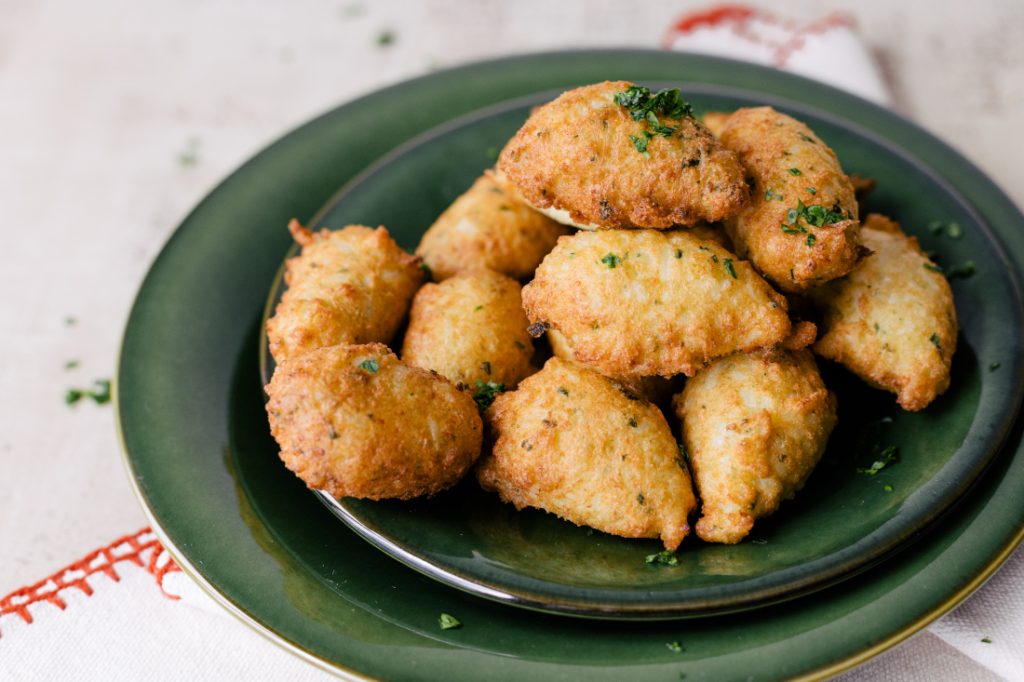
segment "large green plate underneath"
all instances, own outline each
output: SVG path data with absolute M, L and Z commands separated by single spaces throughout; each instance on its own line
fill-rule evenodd
M 965 234 L 965 249 L 990 255 L 975 278 L 956 285 L 965 336 L 957 360 L 977 407 L 964 424 L 964 417 L 937 418 L 919 432 L 950 458 L 949 443 L 994 442 L 1007 415 L 995 414 L 978 423 L 988 400 L 1015 405 L 1021 384 L 1019 301 L 1015 291 L 1006 298 L 1010 318 L 972 317 L 990 287 L 1005 282 L 1024 265 L 1024 220 L 1010 201 L 974 167 L 939 141 L 888 112 L 822 85 L 776 72 L 724 60 L 646 51 L 603 51 L 528 56 L 462 67 L 387 89 L 330 112 L 286 136 L 242 167 L 201 203 L 170 240 L 144 282 L 126 329 L 116 385 L 119 421 L 131 477 L 160 537 L 186 570 L 230 610 L 287 648 L 330 669 L 388 679 L 679 679 L 765 679 L 833 674 L 901 640 L 956 604 L 987 577 L 1021 539 L 1024 460 L 1017 426 L 981 480 L 950 513 L 903 551 L 859 575 L 817 593 L 743 614 L 654 623 L 599 622 L 538 614 L 475 598 L 426 578 L 385 556 L 337 521 L 279 462 L 266 425 L 257 367 L 259 327 L 265 296 L 289 244 L 283 227 L 291 216 L 308 219 L 343 185 L 391 148 L 420 133 L 469 112 L 517 97 L 604 78 L 726 86 L 752 99 L 777 97 L 841 117 L 928 167 L 936 180 L 954 187 L 997 241 L 982 232 Z M 880 476 L 852 478 L 863 496 L 848 503 L 851 524 L 865 505 L 887 498 Z M 886 204 L 883 183 L 872 205 L 907 221 L 952 219 L 941 204 L 928 216 L 905 214 L 902 196 Z M 782 546 L 780 533 L 801 518 L 795 509 L 766 528 L 768 544 L 741 549 L 768 551 Z M 458 616 L 464 627 L 442 632 L 436 621 L 442 611 Z M 912 461 L 913 444 L 900 442 L 907 457 L 890 474 Z M 406 246 L 422 224 L 403 227 Z M 859 159 L 843 158 L 852 169 L 864 167 Z M 818 526 L 813 532 L 827 536 L 834 529 Z M 955 246 L 948 262 L 963 261 Z M 665 646 L 679 640 L 681 653 Z

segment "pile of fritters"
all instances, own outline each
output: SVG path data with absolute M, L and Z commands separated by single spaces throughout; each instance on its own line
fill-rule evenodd
M 386 229 L 357 226 L 314 234 L 293 222 L 289 229 L 303 248 L 286 266 L 285 292 L 266 331 L 277 368 L 267 388 L 269 421 L 285 464 L 309 485 L 338 496 L 405 499 L 448 489 L 474 467 L 479 484 L 519 508 L 537 507 L 579 524 L 624 537 L 655 538 L 674 551 L 695 523 L 697 536 L 708 542 L 736 543 L 802 487 L 822 455 L 836 420 L 836 399 L 820 377 L 814 354 L 838 362 L 872 385 L 893 392 L 903 409 L 920 411 L 948 387 L 958 328 L 950 288 L 940 271 L 894 221 L 874 214 L 861 219 L 853 185 L 833 151 L 803 123 L 765 106 L 696 117 L 677 89 L 656 92 L 625 82 L 607 82 L 573 89 L 535 111 L 503 150 L 497 162 L 437 219 L 411 257 L 390 238 Z M 553 356 L 537 369 L 549 346 Z

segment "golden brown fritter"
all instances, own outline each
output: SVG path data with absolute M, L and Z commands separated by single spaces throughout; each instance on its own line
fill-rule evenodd
M 687 231 L 604 230 L 564 236 L 538 269 L 534 280 L 523 289 L 523 302 L 533 332 L 552 327 L 564 334 L 577 359 L 610 376 L 690 375 L 713 358 L 779 344 L 791 332 L 785 301 L 746 263 L 713 242 L 701 240 Z
M 724 223 L 738 255 L 749 260 L 770 281 L 785 292 L 799 292 L 847 274 L 865 253 L 859 238 L 858 208 L 851 182 L 841 168 L 835 153 L 804 124 L 769 107 L 739 109 L 728 117 L 720 133 L 721 143 L 738 154 L 753 183 L 753 194 L 748 206 Z
M 669 397 L 671 390 L 671 382 L 663 377 L 657 376 L 610 376 L 614 381 L 624 386 L 635 394 L 648 400 L 657 403 Z M 571 346 L 563 334 L 555 329 L 548 329 L 546 333 L 548 341 L 554 356 L 570 362 L 578 362 Z
M 675 397 L 675 410 L 682 424 L 684 442 L 702 506 L 701 517 L 696 526 L 697 535 L 708 542 L 739 543 L 750 531 L 755 520 L 775 512 L 783 500 L 791 499 L 802 486 L 824 452 L 830 434 L 836 422 L 835 397 L 826 389 L 809 350 L 734 355 L 717 361 L 688 380 L 683 392 Z
M 495 441 L 492 454 L 483 456 L 477 468 L 477 477 L 484 489 L 497 491 L 503 500 L 519 508 L 535 506 L 575 523 L 627 538 L 660 538 L 667 549 L 674 550 L 690 530 L 687 519 L 696 504 L 689 476 L 681 459 L 677 444 L 661 412 L 653 404 L 637 398 L 607 378 L 580 365 L 552 357 L 540 372 L 522 381 L 517 390 L 499 395 L 485 415 Z
M 267 407 L 271 431 L 281 448 L 280 455 L 285 464 L 311 488 L 324 490 L 338 498 L 345 496 L 374 499 L 393 498 L 407 499 L 435 493 L 456 483 L 480 455 L 483 425 L 473 399 L 437 374 L 403 364 L 382 344 L 332 346 L 315 349 L 279 364 L 266 390 L 269 396 Z
M 530 364 L 533 351 L 531 337 L 527 332 L 528 322 L 521 303 L 521 288 L 517 281 L 494 271 L 479 270 L 460 274 L 436 284 L 425 284 L 415 296 L 402 350 L 402 359 L 409 364 L 438 372 L 453 382 L 473 387 L 478 382 L 494 382 L 510 388 L 534 371 Z
M 915 238 L 906 236 L 895 222 L 875 214 L 867 216 L 862 231 L 863 242 L 873 253 L 846 277 L 809 292 L 810 299 L 822 308 L 822 335 L 812 349 L 824 357 L 837 361 L 872 385 L 896 393 L 901 407 L 912 412 L 923 409 L 949 386 L 951 360 L 956 349 L 958 325 L 950 286 L 940 270 L 923 253 Z
M 288 260 L 284 277 L 287 288 L 267 325 L 270 352 L 278 363 L 316 348 L 339 344 L 356 344 L 372 342 L 390 342 L 406 314 L 413 295 L 425 278 L 419 258 L 408 255 L 396 244 L 384 227 L 349 226 L 341 230 L 312 232 L 293 220 L 288 228 L 302 248 L 301 254 Z
M 416 251 L 430 268 L 436 280 L 440 281 L 466 270 L 489 268 L 518 279 L 529 278 L 546 254 L 553 248 L 558 237 L 568 232 L 567 228 L 529 207 L 511 187 L 503 187 L 489 171 L 483 175 L 440 216 L 424 235 Z
M 656 123 L 648 119 L 634 120 L 628 108 L 615 102 L 615 95 L 630 90 L 629 82 L 619 81 L 583 86 L 564 93 L 552 102 L 537 108 L 501 153 L 497 166 L 532 206 L 563 222 L 588 229 L 640 227 L 667 228 L 675 224 L 692 225 L 701 221 L 718 221 L 737 213 L 748 197 L 743 170 L 734 154 L 724 149 L 707 129 L 693 117 L 677 111 L 675 116 L 653 112 Z

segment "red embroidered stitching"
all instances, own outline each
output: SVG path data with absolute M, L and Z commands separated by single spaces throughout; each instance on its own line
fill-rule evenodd
M 670 48 L 676 37 L 693 32 L 701 28 L 729 25 L 735 35 L 753 44 L 764 45 L 774 50 L 774 62 L 777 67 L 783 67 L 794 52 L 804 47 L 807 36 L 823 34 L 835 28 L 856 26 L 855 20 L 849 15 L 842 13 L 835 13 L 828 15 L 817 21 L 801 26 L 790 20 L 784 20 L 768 12 L 741 5 L 726 5 L 715 6 L 704 11 L 684 15 L 666 33 L 662 42 L 663 47 Z M 750 29 L 751 22 L 755 20 L 794 32 L 792 36 L 784 42 L 766 39 Z
M 88 597 L 94 592 L 87 579 L 101 572 L 116 582 L 120 582 L 120 576 L 115 569 L 117 563 L 128 561 L 144 569 L 153 576 L 162 593 L 168 598 L 178 600 L 178 596 L 170 594 L 164 589 L 163 580 L 167 574 L 181 570 L 166 552 L 149 527 L 132 534 L 122 537 L 108 545 L 96 550 L 41 581 L 14 591 L 0 599 L 0 616 L 16 614 L 29 624 L 34 621 L 28 607 L 34 604 L 45 601 L 64 610 L 68 604 L 59 596 L 61 591 L 71 588 L 77 588 Z M 121 554 L 126 544 L 128 550 Z

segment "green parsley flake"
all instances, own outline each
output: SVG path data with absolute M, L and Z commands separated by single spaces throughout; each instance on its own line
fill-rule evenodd
M 666 647 L 671 651 L 675 653 L 680 653 L 683 651 L 683 647 L 679 641 L 674 641 L 672 642 L 666 643 Z
M 515 341 L 514 342 L 515 346 L 521 350 L 525 350 L 526 348 L 525 344 L 517 340 Z
M 483 306 L 481 305 L 477 305 L 474 309 L 473 311 L 476 312 L 482 310 Z
M 461 622 L 453 616 L 447 613 L 441 613 L 438 620 L 441 629 L 444 630 L 455 629 L 461 627 Z
M 678 248 L 674 250 L 674 255 L 676 259 L 681 259 L 683 254 L 682 250 Z
M 483 361 L 481 364 L 481 368 L 484 372 L 486 374 L 490 375 L 492 372 L 492 367 L 490 361 Z
M 732 278 L 737 279 L 737 274 L 733 265 L 733 260 L 729 258 L 724 258 L 723 263 L 724 267 L 727 272 Z
M 379 364 L 377 360 L 371 358 L 363 361 L 359 364 L 359 368 L 364 370 L 372 374 L 376 373 L 379 368 Z
M 73 359 L 65 362 L 64 367 L 65 370 L 72 370 L 78 367 L 80 363 L 78 360 Z
M 944 273 L 943 272 L 942 268 L 930 262 L 926 262 L 924 265 L 924 269 L 940 274 Z
M 389 29 L 385 29 L 379 33 L 376 39 L 376 44 L 380 47 L 387 47 L 393 44 L 396 39 L 395 33 Z
M 800 139 L 806 142 L 808 142 L 812 144 L 815 144 L 815 140 L 812 138 L 801 132 L 797 132 Z
M 663 550 L 655 554 L 650 554 L 645 557 L 645 563 L 649 565 L 654 565 L 677 566 L 679 562 L 678 556 L 675 553 L 668 550 Z
M 893 486 L 889 485 L 885 485 L 882 489 L 886 492 L 893 492 Z
M 806 191 L 812 195 L 816 195 L 817 191 L 814 187 L 808 187 L 807 186 Z
M 936 348 L 942 358 L 943 352 L 940 339 L 936 333 L 933 333 L 929 338 L 929 340 Z
M 64 318 L 64 322 L 65 326 L 73 326 L 77 323 L 77 319 L 72 316 L 68 316 Z
M 619 257 L 611 253 L 607 253 L 601 260 L 602 263 L 606 265 L 609 269 L 613 269 L 620 265 L 621 265 L 622 261 Z
M 784 195 L 774 191 L 770 186 L 766 191 L 764 196 L 764 200 L 768 201 L 774 198 L 780 201 L 784 200 Z
M 789 168 L 787 172 L 791 175 L 794 176 L 798 176 L 802 175 L 802 173 L 799 168 L 792 167 L 794 168 Z
M 679 119 L 693 116 L 692 107 L 683 101 L 679 89 L 666 89 L 652 95 L 650 89 L 640 86 L 630 86 L 626 91 L 615 93 L 613 98 L 615 103 L 628 109 L 631 117 L 638 122 L 645 123 L 648 127 L 642 130 L 640 135 L 630 135 L 629 137 L 635 149 L 649 159 L 648 143 L 654 136 L 671 137 L 679 128 L 663 124 L 659 116 L 671 119 Z
M 897 461 L 897 450 L 896 446 L 888 446 L 880 453 L 877 460 L 868 468 L 858 468 L 856 472 L 873 476 L 886 467 Z
M 993 640 L 988 637 L 984 637 L 979 640 L 983 643 L 990 644 Z
M 565 388 L 561 386 L 557 387 L 557 392 L 565 396 L 569 396 L 569 391 Z
M 1001 366 L 1000 362 L 997 361 L 995 362 L 990 363 L 989 367 L 989 371 L 991 372 L 997 370 Z
M 505 391 L 504 384 L 490 381 L 486 382 L 477 380 L 475 384 L 475 390 L 472 396 L 478 407 L 479 411 L 483 412 L 492 405 L 497 395 Z
M 950 238 L 957 239 L 961 237 L 963 233 L 961 227 L 958 223 L 952 222 L 947 227 L 947 234 Z
M 629 138 L 636 150 L 649 159 L 649 154 L 647 150 L 648 144 L 651 137 L 645 130 L 642 136 L 636 136 L 630 135 Z
M 111 398 L 111 382 L 107 379 L 98 379 L 93 382 L 93 388 L 89 389 L 69 388 L 65 394 L 65 404 L 72 405 L 77 403 L 84 398 L 88 398 L 98 405 L 102 405 L 110 402 Z

